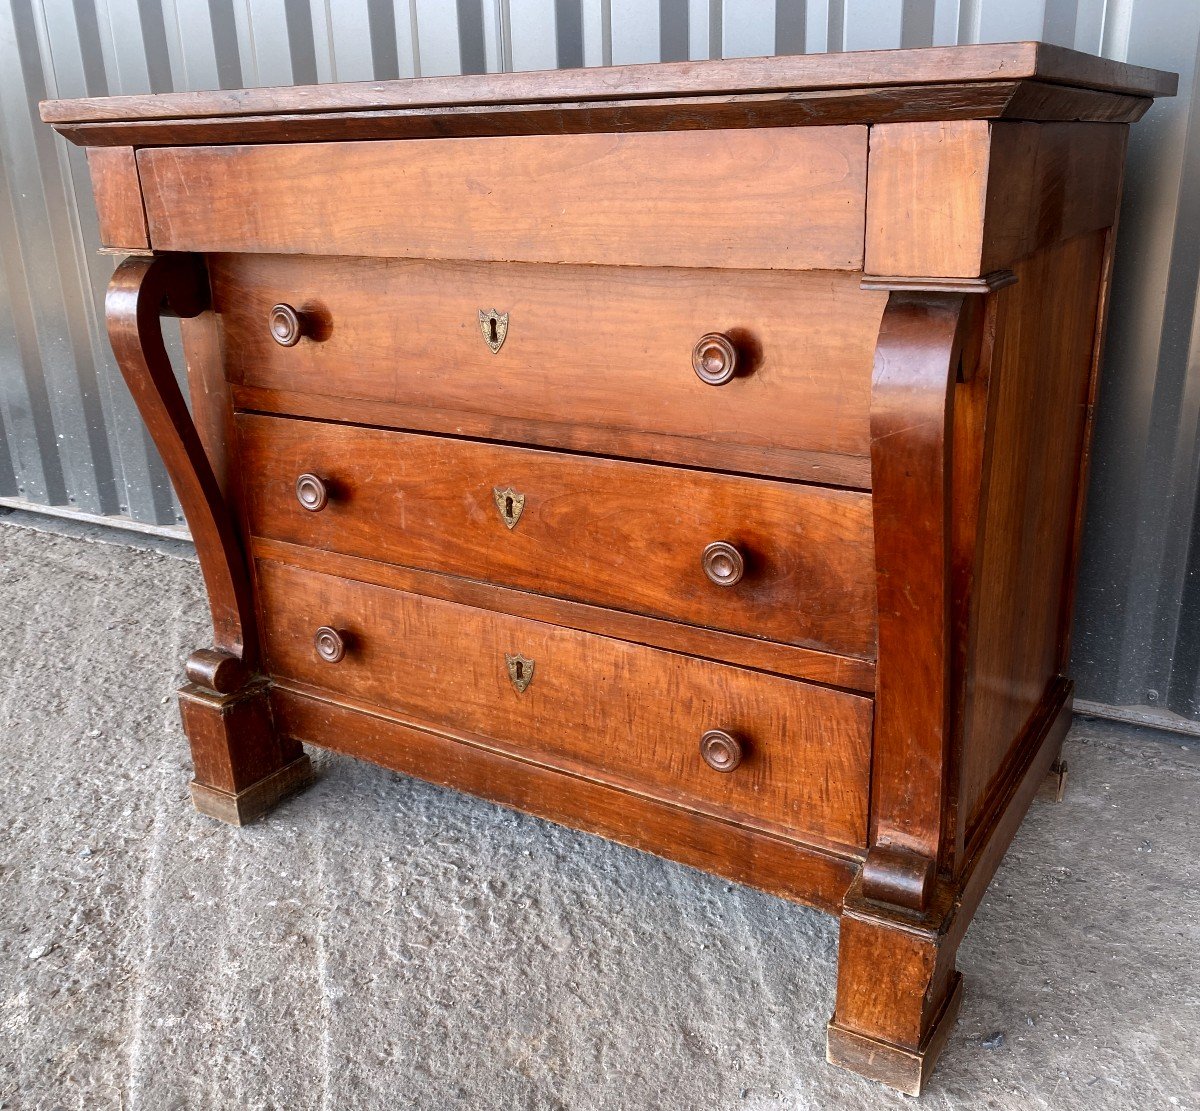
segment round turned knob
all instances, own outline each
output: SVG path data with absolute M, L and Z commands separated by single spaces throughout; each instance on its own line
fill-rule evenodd
M 314 638 L 314 645 L 319 656 L 328 663 L 336 663 L 342 660 L 346 651 L 346 644 L 343 635 L 331 627 L 321 627 L 316 632 Z
M 305 333 L 305 315 L 286 303 L 274 305 L 270 313 L 269 325 L 272 338 L 281 346 L 288 347 L 296 345 Z
M 711 730 L 703 734 L 700 743 L 701 756 L 711 769 L 720 772 L 730 772 L 737 768 L 743 759 L 744 752 L 742 744 L 737 738 L 721 730 Z
M 298 477 L 295 484 L 295 494 L 300 505 L 306 510 L 313 512 L 317 512 L 325 508 L 329 499 L 328 489 L 324 481 L 317 476 L 306 472 Z
M 745 569 L 745 561 L 741 552 L 733 545 L 724 541 L 710 543 L 703 551 L 701 563 L 705 574 L 713 584 L 724 587 L 733 586 L 742 579 Z
M 723 333 L 715 332 L 704 335 L 697 341 L 692 353 L 692 364 L 696 374 L 703 381 L 712 385 L 721 385 L 730 381 L 737 373 L 737 352 L 731 340 Z

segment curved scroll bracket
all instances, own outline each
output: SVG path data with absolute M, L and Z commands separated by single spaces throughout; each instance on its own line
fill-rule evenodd
M 108 333 L 118 365 L 166 467 L 192 533 L 208 594 L 216 649 L 237 663 L 224 665 L 222 687 L 235 682 L 231 669 L 244 679 L 257 668 L 252 594 L 244 557 L 230 513 L 170 363 L 164 343 L 161 324 L 163 314 L 191 318 L 209 308 L 207 276 L 201 258 L 192 255 L 166 254 L 152 257 L 130 257 L 120 264 L 110 281 L 105 304 Z
M 870 423 L 879 624 L 870 865 L 863 877 L 871 896 L 921 912 L 928 905 L 943 846 L 943 815 L 950 786 L 951 686 L 951 448 L 954 388 L 970 361 L 977 299 L 964 292 L 892 291 L 883 316 L 875 355 Z

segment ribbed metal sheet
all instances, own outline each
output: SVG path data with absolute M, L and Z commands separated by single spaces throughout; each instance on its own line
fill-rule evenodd
M 1200 132 L 1195 73 L 1200 34 L 1200 3 L 1191 0 L 402 0 L 0 0 L 0 497 L 165 526 L 181 521 L 168 481 L 112 363 L 100 324 L 100 298 L 113 261 L 95 253 L 96 223 L 83 156 L 38 123 L 36 104 L 43 97 L 236 87 L 699 58 L 1039 39 L 1181 73 L 1180 98 L 1158 103 L 1133 132 L 1079 599 L 1075 667 L 1081 696 L 1096 702 L 1140 706 L 1200 719 L 1200 457 L 1200 313 Z

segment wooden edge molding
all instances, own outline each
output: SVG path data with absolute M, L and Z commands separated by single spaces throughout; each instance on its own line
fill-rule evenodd
M 190 528 L 208 593 L 216 649 L 239 660 L 249 674 L 256 670 L 257 652 L 252 591 L 236 528 L 169 360 L 163 340 L 161 316 L 169 314 L 187 318 L 197 316 L 209 307 L 207 276 L 201 259 L 190 254 L 127 258 L 115 271 L 108 288 L 105 305 L 108 333 L 119 368 L 166 467 Z M 213 678 L 224 667 L 212 662 Z
M 1153 100 L 1025 80 L 951 83 L 684 96 L 640 97 L 602 101 L 549 101 L 371 109 L 347 107 L 339 110 L 230 116 L 206 115 L 183 118 L 56 122 L 52 125 L 68 141 L 84 147 L 177 146 L 436 138 L 465 138 L 503 135 L 692 130 L 704 123 L 725 129 L 861 124 L 889 124 L 938 120 L 1062 120 L 1131 123 L 1143 116 Z
M 995 271 L 978 278 L 894 276 L 864 274 L 860 282 L 860 288 L 867 290 L 961 293 L 966 294 L 986 294 L 1016 283 L 1017 277 L 1013 271 L 1005 269 Z
M 604 101 L 618 98 L 778 90 L 835 89 L 865 85 L 875 87 L 1032 79 L 1051 84 L 1145 97 L 1175 95 L 1178 76 L 1043 43 L 1027 41 L 946 47 L 711 60 L 608 67 L 333 84 L 293 88 L 269 88 L 43 101 L 40 114 L 45 123 L 167 119 L 198 116 L 233 117 L 260 114 L 308 113 L 342 109 L 374 109 L 495 105 L 499 102 Z

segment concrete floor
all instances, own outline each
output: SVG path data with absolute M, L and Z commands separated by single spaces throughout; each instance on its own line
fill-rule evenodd
M 823 1063 L 824 1025 L 834 1004 L 836 921 L 670 863 L 341 758 L 320 757 L 321 782 L 259 825 L 238 831 L 197 816 L 187 803 L 188 760 L 173 696 L 185 655 L 208 640 L 198 567 L 173 555 L 30 531 L 0 517 L 0 1082 L 0 1108 L 244 1109 L 751 1109 L 915 1107 L 910 1101 Z M 1035 803 L 959 955 L 967 986 L 962 1017 L 922 1104 L 928 1108 L 1200 1108 L 1200 875 L 1196 805 L 1200 749 L 1173 738 L 1079 721 L 1067 744 L 1072 779 L 1063 804 Z

